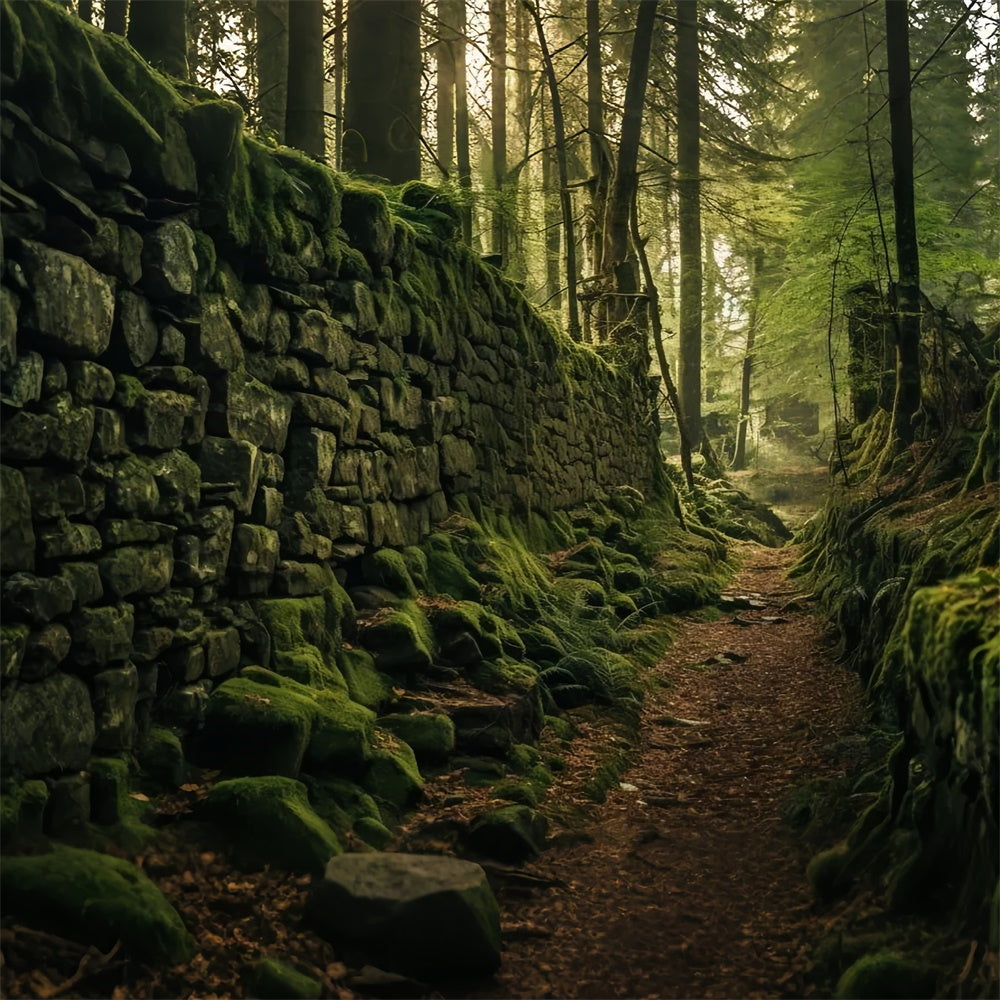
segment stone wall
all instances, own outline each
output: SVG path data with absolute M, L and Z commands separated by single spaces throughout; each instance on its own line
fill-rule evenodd
M 240 109 L 194 87 L 176 87 L 141 62 L 123 40 L 98 33 L 47 0 L 2 6 L 3 265 L 0 304 L 2 390 L 3 768 L 17 777 L 79 771 L 95 751 L 113 753 L 131 748 L 154 711 L 171 721 L 196 719 L 210 687 L 248 664 L 269 665 L 276 640 L 269 602 L 322 595 L 327 613 L 372 550 L 416 545 L 462 499 L 521 514 L 562 510 L 624 483 L 651 491 L 657 462 L 656 431 L 645 381 L 570 343 L 545 323 L 512 284 L 457 243 L 455 209 L 426 184 L 385 192 L 337 176 L 287 149 L 268 149 L 244 134 Z

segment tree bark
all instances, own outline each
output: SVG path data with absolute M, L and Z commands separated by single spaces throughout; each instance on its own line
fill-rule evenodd
M 186 80 L 188 76 L 186 20 L 187 0 L 132 0 L 128 26 L 128 40 L 151 65 L 175 77 Z
M 344 110 L 345 44 L 345 11 L 344 0 L 335 0 L 334 49 L 333 71 L 334 75 L 334 150 L 333 169 L 341 170 L 342 157 Z
M 545 302 L 561 312 L 562 306 L 562 288 L 560 262 L 561 258 L 561 218 L 560 209 L 555 206 L 551 193 L 557 182 L 558 171 L 555 162 L 555 153 L 552 147 L 552 135 L 547 104 L 543 100 L 541 113 L 542 163 L 542 182 L 543 216 L 545 224 Z
M 746 446 L 751 398 L 751 386 L 756 338 L 759 316 L 761 274 L 763 267 L 763 252 L 759 249 L 755 249 L 752 254 L 751 266 L 750 297 L 747 320 L 746 343 L 741 376 L 741 388 L 738 423 L 735 450 L 732 468 L 736 470 L 745 469 L 747 460 Z
M 129 5 L 128 0 L 106 0 L 105 4 L 103 30 L 108 33 L 112 33 L 122 36 L 126 35 Z
M 258 91 L 258 107 L 263 134 L 271 134 L 280 145 L 285 143 L 285 121 L 289 67 L 289 0 L 256 0 L 255 9 L 257 40 L 256 60 Z
M 344 164 L 346 169 L 382 176 L 394 184 L 420 177 L 421 88 L 420 0 L 349 0 L 348 71 L 345 107 Z
M 680 303 L 678 375 L 680 400 L 685 417 L 688 439 L 697 446 L 702 441 L 701 395 L 701 286 L 700 145 L 699 45 L 697 25 L 698 0 L 677 0 L 676 76 L 677 80 L 678 210 L 679 219 Z
M 300 149 L 316 160 L 325 161 L 323 17 L 323 0 L 291 0 L 288 9 L 288 71 L 285 122 L 285 136 L 287 144 Z
M 472 246 L 472 186 L 470 152 L 470 133 L 466 61 L 467 42 L 466 31 L 466 0 L 453 0 L 455 30 L 457 35 L 455 46 L 455 123 L 456 167 L 459 185 L 465 196 L 461 207 L 463 239 L 467 245 Z
M 604 236 L 604 223 L 611 172 L 605 132 L 603 84 L 603 62 L 601 54 L 601 44 L 599 0 L 586 0 L 587 48 L 587 121 L 589 145 L 591 180 L 590 251 L 590 274 L 595 275 L 600 273 Z
M 896 390 L 893 405 L 893 425 L 896 437 L 904 446 L 912 443 L 914 436 L 914 418 L 921 405 L 921 385 L 919 353 L 921 314 L 919 258 L 915 217 L 910 68 L 908 30 L 908 6 L 906 0 L 885 0 L 886 45 L 893 175 L 893 191 L 897 269 L 894 321 L 896 329 Z
M 490 0 L 489 8 L 490 28 L 491 87 L 491 121 L 492 167 L 495 202 L 492 220 L 492 248 L 494 253 L 500 254 L 502 263 L 506 267 L 508 230 L 505 207 L 505 188 L 507 169 L 507 134 L 506 65 L 507 57 L 506 0 Z
M 435 45 L 437 78 L 436 87 L 436 153 L 438 161 L 449 174 L 453 171 L 455 163 L 455 125 L 456 47 L 457 37 L 454 25 L 450 21 L 454 7 L 454 0 L 438 0 L 438 40 Z
M 78 7 L 78 14 L 81 20 L 87 23 L 93 23 L 93 0 L 79 0 Z
M 529 0 L 522 0 L 534 20 L 543 60 L 543 71 L 547 80 L 551 105 L 553 134 L 558 172 L 560 202 L 563 226 L 568 312 L 568 334 L 572 340 L 579 341 L 581 337 L 577 291 L 577 268 L 572 203 L 568 180 L 568 167 L 563 114 L 556 76 L 540 15 L 537 6 Z

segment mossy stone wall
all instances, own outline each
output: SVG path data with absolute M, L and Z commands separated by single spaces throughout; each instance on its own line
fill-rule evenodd
M 418 183 L 399 193 L 354 184 L 288 149 L 270 149 L 244 134 L 241 110 L 207 92 L 169 81 L 143 63 L 123 40 L 102 34 L 47 0 L 2 3 L 3 263 L 0 272 L 0 371 L 2 375 L 2 598 L 3 765 L 14 777 L 79 773 L 91 755 L 129 751 L 155 719 L 184 730 L 198 726 L 210 690 L 245 666 L 278 667 L 305 684 L 344 689 L 333 660 L 355 619 L 344 585 L 378 549 L 414 547 L 459 504 L 543 517 L 626 484 L 655 494 L 656 432 L 646 381 L 569 342 L 540 318 L 518 289 L 456 242 L 455 214 L 433 189 Z

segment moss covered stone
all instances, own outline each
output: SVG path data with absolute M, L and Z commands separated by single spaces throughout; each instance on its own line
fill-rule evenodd
M 333 830 L 310 806 L 305 785 L 292 779 L 278 776 L 236 778 L 217 783 L 211 790 L 203 806 L 205 814 L 235 836 L 236 849 L 251 866 L 268 864 L 296 872 L 318 872 L 328 860 L 341 852 L 342 848 Z
M 387 589 L 402 598 L 414 598 L 417 594 L 417 589 L 409 572 L 405 558 L 400 552 L 390 549 L 379 549 L 362 558 L 362 572 L 366 583 Z
M 431 665 L 434 646 L 433 632 L 423 611 L 415 601 L 406 600 L 397 608 L 381 612 L 362 626 L 361 639 L 364 645 L 373 652 L 376 665 L 380 670 L 418 672 L 425 670 Z
M 250 989 L 250 995 L 265 1000 L 318 1000 L 322 993 L 322 983 L 300 972 L 283 962 L 269 958 L 263 958 L 255 962 L 248 971 L 247 979 Z
M 95 945 L 107 952 L 120 938 L 126 951 L 142 962 L 174 965 L 191 959 L 196 948 L 177 913 L 152 882 L 132 864 L 120 859 L 78 848 L 58 847 L 51 854 L 5 858 L 0 874 L 5 912 L 21 921 Z
M 467 837 L 469 846 L 478 853 L 504 861 L 517 862 L 540 852 L 544 845 L 548 825 L 544 817 L 525 804 L 513 804 L 500 807 L 480 816 L 471 826 Z
M 14 786 L 0 796 L 0 839 L 7 848 L 21 844 L 36 846 L 44 842 L 43 835 L 43 816 L 49 797 L 49 792 L 46 783 L 39 779 L 32 779 Z
M 863 957 L 850 966 L 839 979 L 834 995 L 837 1000 L 912 1000 L 916 998 L 935 996 L 935 977 L 934 972 L 921 962 L 892 951 L 881 951 Z
M 337 660 L 340 671 L 346 683 L 351 700 L 375 711 L 392 698 L 392 684 L 390 678 L 378 670 L 373 656 L 363 649 L 345 648 L 338 652 Z
M 808 864 L 806 872 L 807 879 L 814 893 L 819 899 L 828 901 L 843 893 L 849 884 L 850 879 L 848 868 L 851 858 L 851 853 L 846 842 L 842 842 L 815 855 Z
M 381 812 L 373 797 L 354 782 L 342 777 L 303 775 L 302 780 L 307 787 L 310 801 L 317 814 L 341 837 L 350 833 L 361 819 L 381 820 Z
M 391 817 L 397 815 L 419 798 L 422 792 L 423 784 L 413 750 L 405 743 L 386 730 L 377 730 L 368 769 L 363 780 L 363 786 L 379 805 L 381 810 Z
M 381 821 L 369 816 L 365 816 L 358 819 L 353 826 L 353 832 L 360 840 L 377 850 L 385 850 L 393 840 L 393 833 Z
M 186 770 L 184 751 L 179 736 L 173 730 L 159 726 L 153 726 L 142 740 L 136 750 L 136 756 L 143 773 L 154 782 L 167 788 L 176 788 L 184 781 Z
M 429 712 L 414 712 L 407 714 L 391 714 L 380 717 L 378 721 L 379 726 L 387 730 L 410 746 L 419 761 L 434 762 L 444 760 L 455 748 L 455 725 L 447 715 Z

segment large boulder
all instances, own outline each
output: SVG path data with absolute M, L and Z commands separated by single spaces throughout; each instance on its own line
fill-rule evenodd
M 500 965 L 500 919 L 497 904 L 481 866 L 445 855 L 367 854 L 343 854 L 328 862 L 322 879 L 315 884 L 307 902 L 307 918 L 322 936 L 333 942 L 353 944 L 370 960 L 387 968 L 433 980 L 493 973 Z

